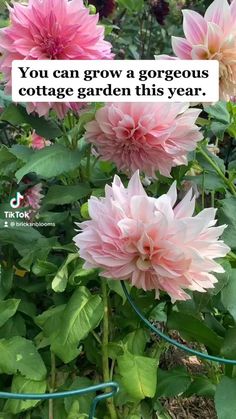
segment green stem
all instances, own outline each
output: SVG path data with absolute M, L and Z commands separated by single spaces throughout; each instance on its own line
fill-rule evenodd
M 236 257 L 235 253 L 234 253 L 231 251 L 230 251 L 227 256 L 229 259 L 235 262 L 236 262 Z
M 198 152 L 202 154 L 202 155 L 209 164 L 213 167 L 216 172 L 223 180 L 233 195 L 236 196 L 236 188 L 224 174 L 214 161 L 208 155 L 199 145 L 198 149 Z
M 55 356 L 53 352 L 51 352 L 51 374 L 50 391 L 51 393 L 54 392 L 56 379 L 56 369 Z M 54 419 L 53 399 L 49 399 L 49 419 Z
M 91 153 L 91 145 L 88 150 L 87 156 L 86 169 L 86 176 L 89 181 L 90 178 L 90 169 Z
M 107 280 L 103 279 L 101 280 L 102 286 L 102 290 L 104 307 L 103 328 L 102 351 L 103 378 L 105 382 L 106 382 L 110 381 L 109 364 L 108 353 L 109 331 L 109 321 L 108 302 L 108 298 L 106 281 Z M 109 398 L 106 400 L 107 406 L 107 408 L 110 414 L 111 419 L 117 419 L 117 415 L 115 407 L 113 400 L 113 398 Z

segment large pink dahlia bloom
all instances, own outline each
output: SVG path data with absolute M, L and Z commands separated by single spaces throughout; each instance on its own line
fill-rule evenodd
M 137 171 L 131 179 L 127 188 L 124 187 L 119 177 L 115 176 L 112 186 L 106 186 L 104 198 L 91 197 L 89 201 L 89 212 L 91 220 L 83 222 L 78 225 L 82 231 L 73 239 L 79 248 L 80 256 L 86 261 L 83 268 L 101 268 L 104 277 L 131 281 L 132 285 L 145 290 L 155 290 L 158 298 L 160 289 L 171 295 L 172 301 L 189 299 L 190 297 L 183 289 L 195 290 L 202 292 L 209 288 L 213 288 L 217 280 L 211 272 L 224 272 L 221 266 L 213 259 L 225 256 L 230 249 L 219 238 L 226 226 L 214 227 L 216 210 L 212 208 L 205 209 L 197 215 L 193 216 L 195 201 L 190 190 L 180 203 L 176 205 L 177 194 L 174 182 L 168 193 L 156 198 L 148 197 L 140 181 Z
M 11 68 L 13 60 L 29 59 L 33 60 L 56 59 L 60 60 L 111 59 L 111 43 L 104 41 L 104 27 L 97 25 L 99 15 L 90 15 L 88 10 L 83 4 L 83 0 L 30 0 L 28 5 L 17 3 L 10 9 L 10 26 L 0 31 L 0 52 L 3 54 L 0 62 L 0 70 L 2 71 L 7 82 L 6 90 L 9 94 L 11 90 Z M 62 118 L 68 109 L 77 110 L 81 104 L 69 103 L 33 103 L 26 106 L 29 112 L 37 111 L 39 115 L 46 115 L 51 108 L 57 112 L 58 116 Z
M 86 126 L 85 138 L 96 146 L 97 151 L 103 159 L 113 161 L 119 170 L 133 173 L 138 169 L 150 176 L 154 176 L 157 169 L 163 176 L 170 176 L 171 167 L 178 165 L 187 163 L 187 153 L 195 149 L 196 143 L 202 139 L 202 135 L 195 123 L 198 116 L 201 111 L 198 109 L 189 108 L 188 104 L 174 103 L 109 103 L 97 111 L 95 116 L 95 120 L 90 122 Z
M 230 6 L 227 0 L 214 0 L 207 10 L 204 17 L 195 11 L 187 10 L 183 10 L 184 19 L 183 26 L 185 38 L 176 37 L 172 37 L 172 48 L 177 57 L 181 59 L 218 60 L 220 64 L 220 89 L 221 99 L 226 100 L 230 100 L 230 96 L 236 95 L 236 0 L 233 0 Z M 170 59 L 171 57 L 164 55 L 155 57 L 159 59 Z

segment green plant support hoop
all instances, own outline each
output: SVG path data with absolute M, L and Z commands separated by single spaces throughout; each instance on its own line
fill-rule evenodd
M 141 311 L 136 305 L 132 299 L 128 291 L 124 282 L 125 281 L 121 281 L 121 284 L 126 297 L 133 309 L 141 320 L 142 320 L 149 329 L 160 337 L 164 340 L 172 345 L 173 345 L 184 351 L 196 356 L 207 360 L 210 361 L 221 363 L 221 364 L 236 365 L 236 360 L 229 359 L 210 355 L 187 347 L 187 346 L 182 344 L 175 340 L 171 338 L 156 327 L 147 319 Z
M 62 392 L 48 393 L 44 394 L 32 393 L 18 393 L 4 392 L 0 392 L 0 398 L 10 399 L 25 400 L 45 400 L 63 398 L 75 396 L 81 396 L 93 392 L 101 391 L 110 388 L 111 390 L 102 394 L 97 395 L 93 400 L 91 405 L 89 414 L 88 419 L 94 419 L 97 405 L 100 401 L 114 396 L 119 390 L 119 385 L 115 382 L 107 382 L 103 383 L 89 387 L 87 387 L 80 389 Z

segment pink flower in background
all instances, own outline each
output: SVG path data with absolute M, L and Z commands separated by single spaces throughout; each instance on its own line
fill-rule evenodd
M 201 292 L 213 287 L 217 280 L 211 272 L 224 272 L 223 268 L 213 259 L 225 256 L 230 249 L 219 238 L 226 226 L 214 227 L 216 210 L 212 208 L 205 209 L 193 217 L 195 202 L 191 190 L 177 206 L 176 203 L 177 195 L 175 182 L 167 193 L 157 198 L 148 197 L 141 184 L 137 171 L 131 179 L 127 188 L 124 187 L 119 177 L 115 176 L 112 186 L 106 186 L 104 198 L 91 197 L 89 201 L 89 212 L 91 220 L 83 222 L 78 225 L 82 231 L 73 239 L 79 248 L 80 256 L 85 260 L 84 269 L 101 268 L 103 276 L 119 280 L 130 280 L 133 286 L 147 290 L 155 290 L 158 298 L 160 289 L 171 295 L 172 301 L 189 299 L 190 297 L 183 289 L 195 290 Z
M 221 99 L 225 100 L 229 100 L 231 96 L 236 95 L 236 0 L 233 0 L 230 6 L 227 0 L 214 0 L 207 10 L 204 17 L 195 11 L 185 10 L 183 12 L 184 17 L 183 26 L 185 38 L 176 37 L 172 37 L 172 47 L 176 56 L 180 59 L 218 60 L 220 64 L 220 89 Z M 173 59 L 175 58 L 164 55 L 156 56 L 157 59 Z
M 189 104 L 171 103 L 109 103 L 96 112 L 95 120 L 87 123 L 85 137 L 89 143 L 93 143 L 96 147 L 97 152 L 101 155 L 102 159 L 113 161 L 119 170 L 132 173 L 139 169 L 147 175 L 154 176 L 157 169 L 163 176 L 170 176 L 171 167 L 178 165 L 187 163 L 187 153 L 195 149 L 197 142 L 203 138 L 198 128 L 195 124 L 197 118 L 201 111 L 198 109 L 189 108 Z
M 51 141 L 47 140 L 44 138 L 40 136 L 34 132 L 33 132 L 31 137 L 32 137 L 31 147 L 34 149 L 41 149 L 52 144 Z
M 25 59 L 38 60 L 53 59 L 64 60 L 68 59 L 75 60 L 111 59 L 113 56 L 111 53 L 111 43 L 104 41 L 104 27 L 97 25 L 99 15 L 89 15 L 89 11 L 83 4 L 83 0 L 30 0 L 28 5 L 14 3 L 13 8 L 10 8 L 10 26 L 1 30 L 0 35 L 0 51 L 2 55 L 0 63 L 0 69 L 3 73 L 4 77 L 7 82 L 6 89 L 7 94 L 11 92 L 11 71 L 12 61 Z M 47 115 L 50 109 L 54 109 L 60 118 L 64 116 L 68 109 L 77 110 L 82 105 L 78 103 L 33 103 L 26 106 L 29 113 L 35 111 L 40 115 Z
M 42 192 L 42 185 L 41 183 L 31 187 L 24 192 L 24 198 L 23 202 L 21 206 L 24 207 L 29 207 L 34 210 L 38 210 L 40 207 L 41 201 L 44 196 L 41 192 Z

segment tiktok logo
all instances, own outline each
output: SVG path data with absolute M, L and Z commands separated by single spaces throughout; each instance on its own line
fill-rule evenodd
M 16 196 L 17 197 L 15 197 L 10 200 L 10 204 L 11 208 L 15 209 L 20 207 L 21 202 L 24 198 L 19 191 L 18 193 L 17 191 Z

